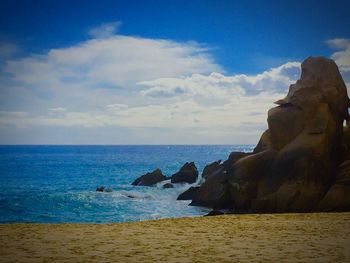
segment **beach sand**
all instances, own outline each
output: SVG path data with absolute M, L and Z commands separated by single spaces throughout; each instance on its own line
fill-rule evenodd
M 317 213 L 313 214 L 285 214 L 263 215 L 228 215 L 212 217 L 203 217 L 168 219 L 129 223 L 101 224 L 4 224 L 0 225 L 0 262 L 50 262 L 54 261 L 81 262 L 91 261 L 106 262 L 255 262 L 350 262 L 350 213 Z

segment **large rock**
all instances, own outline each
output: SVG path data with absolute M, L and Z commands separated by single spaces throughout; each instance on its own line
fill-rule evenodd
M 200 206 L 209 207 L 216 209 L 227 208 L 232 208 L 232 204 L 231 201 L 229 188 L 227 182 L 227 174 L 224 172 L 218 175 L 210 177 L 199 187 L 194 196 L 190 205 L 196 206 Z
M 236 204 L 233 200 L 232 194 L 237 194 L 234 187 L 238 185 L 241 177 L 247 180 L 246 176 L 261 174 L 265 172 L 265 167 L 270 164 L 271 155 L 275 152 L 271 150 L 254 156 L 246 153 L 236 152 L 231 153 L 228 159 L 220 167 L 213 176 L 208 177 L 206 181 L 199 187 L 194 196 L 190 205 L 210 207 L 216 209 L 229 209 L 234 208 Z M 254 163 L 254 159 L 260 159 L 261 166 L 248 165 Z M 234 178 L 238 180 L 230 182 Z M 250 187 L 245 187 L 245 189 L 250 189 Z M 244 194 L 248 194 L 245 190 Z M 234 174 L 238 176 L 233 177 Z M 255 185 L 254 189 L 256 189 Z
M 167 179 L 167 177 L 163 175 L 162 171 L 159 169 L 157 169 L 150 173 L 147 173 L 136 179 L 132 184 L 132 185 L 137 186 L 151 186 L 156 184 Z
M 338 168 L 341 162 L 350 158 L 350 133 L 348 127 L 343 128 L 343 121 L 349 119 L 348 112 L 349 100 L 344 82 L 334 61 L 320 57 L 309 57 L 301 64 L 302 70 L 300 79 L 289 87 L 289 91 L 286 97 L 276 102 L 279 106 L 268 111 L 268 130 L 263 133 L 258 144 L 253 153 L 247 156 L 238 158 L 235 162 L 228 160 L 222 163 L 213 176 L 201 185 L 192 203 L 194 205 L 202 205 L 215 208 L 232 207 L 235 211 L 278 212 L 342 211 L 350 211 L 350 162 L 345 162 Z
M 332 150 L 335 137 L 335 123 L 331 115 L 327 104 L 321 102 L 315 113 L 314 118 L 303 132 L 297 136 L 297 138 L 280 150 L 268 174 L 260 183 L 259 187 L 258 198 L 255 202 L 254 209 L 260 210 L 286 212 L 302 212 L 311 211 L 315 208 L 329 186 L 333 180 L 335 167 L 332 155 L 334 154 Z
M 228 180 L 232 205 L 237 211 L 247 210 L 251 210 L 251 201 L 256 198 L 258 190 L 258 182 L 265 176 L 267 172 L 270 168 L 277 154 L 275 150 L 270 149 L 256 154 L 250 155 L 239 160 L 234 164 L 233 171 Z
M 181 167 L 179 171 L 171 176 L 171 183 L 191 183 L 189 184 L 196 182 L 196 181 L 198 177 L 198 171 L 196 166 L 195 166 L 194 162 L 190 162 L 190 163 L 187 162 Z
M 305 212 L 318 210 L 318 205 L 325 193 L 334 180 L 335 170 L 339 163 L 341 144 L 340 140 L 343 129 L 343 121 L 348 118 L 347 108 L 348 100 L 346 88 L 335 63 L 331 60 L 320 58 L 308 58 L 302 65 L 302 75 L 296 84 L 291 85 L 287 97 L 277 102 L 280 106 L 269 111 L 268 119 L 271 147 L 279 151 L 269 172 L 259 183 L 257 198 L 252 203 L 252 208 L 257 211 L 272 212 Z
M 302 70 L 301 77 L 296 83 L 291 85 L 287 96 L 275 103 L 281 106 L 269 110 L 268 119 L 271 145 L 276 149 L 280 150 L 287 144 L 296 138 L 296 137 L 309 123 L 314 117 L 315 112 L 319 106 L 320 102 L 328 105 L 331 115 L 336 125 L 336 136 L 340 140 L 342 131 L 343 121 L 348 118 L 348 112 L 349 100 L 344 82 L 334 61 L 321 57 L 309 57 L 301 65 Z

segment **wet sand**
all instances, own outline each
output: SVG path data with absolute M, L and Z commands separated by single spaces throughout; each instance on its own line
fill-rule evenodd
M 129 223 L 101 224 L 4 224 L 0 225 L 0 262 L 50 262 L 54 261 L 77 262 L 95 261 L 102 262 L 251 262 L 350 262 L 350 213 L 317 213 L 311 214 L 240 215 L 227 215 L 223 216 L 170 219 Z

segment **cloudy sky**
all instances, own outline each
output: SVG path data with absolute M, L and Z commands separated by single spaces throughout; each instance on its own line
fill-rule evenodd
M 350 82 L 350 1 L 308 1 L 288 4 L 271 1 L 250 1 L 247 5 L 237 1 L 98 1 L 11 1 L 4 0 L 0 2 L 0 144 L 255 144 L 266 127 L 266 113 L 276 100 L 285 96 L 289 85 L 298 79 L 300 72 L 300 62 L 307 57 L 321 55 L 333 58 L 337 63 L 348 86 Z

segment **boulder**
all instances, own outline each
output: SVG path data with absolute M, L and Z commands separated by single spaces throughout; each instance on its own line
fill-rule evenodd
M 167 183 L 163 185 L 163 189 L 174 188 L 174 185 L 170 183 Z
M 268 129 L 262 135 L 252 154 L 232 153 L 232 156 L 217 167 L 199 188 L 191 204 L 210 207 L 215 209 L 230 208 L 237 212 L 302 212 L 325 211 L 350 211 L 350 160 L 350 133 L 348 127 L 343 127 L 344 120 L 349 121 L 348 108 L 350 104 L 345 84 L 334 61 L 321 57 L 309 57 L 302 63 L 301 78 L 294 84 L 290 85 L 288 93 L 286 97 L 276 102 L 278 106 L 268 111 Z
M 232 152 L 229 157 L 226 161 L 219 165 L 218 169 L 212 172 L 211 176 L 207 177 L 206 181 L 199 187 L 195 195 L 192 199 L 190 205 L 197 206 L 203 206 L 220 209 L 228 208 L 232 208 L 232 203 L 230 200 L 230 194 L 227 182 L 228 175 L 231 173 L 234 165 L 240 159 L 250 155 L 249 153 L 239 152 Z
M 257 198 L 252 201 L 252 207 L 255 211 L 272 212 L 305 212 L 316 211 L 319 203 L 326 191 L 334 180 L 334 172 L 339 163 L 341 153 L 340 140 L 343 129 L 343 121 L 348 118 L 347 110 L 348 100 L 346 88 L 335 63 L 331 60 L 323 58 L 309 58 L 302 63 L 302 75 L 296 84 L 291 85 L 287 97 L 276 102 L 279 106 L 269 111 L 268 118 L 270 147 L 278 151 L 277 155 L 271 168 L 258 184 Z
M 317 207 L 318 203 L 333 180 L 335 165 L 332 157 L 334 153 L 332 151 L 335 138 L 336 125 L 331 115 L 328 105 L 324 103 L 320 103 L 318 108 L 314 114 L 314 118 L 304 130 L 297 138 L 285 146 L 278 154 L 270 170 L 265 178 L 261 181 L 259 186 L 257 200 L 255 200 L 253 209 L 260 211 L 264 210 L 271 212 L 303 212 L 312 211 Z
M 191 187 L 185 191 L 178 196 L 177 200 L 190 200 L 194 199 L 197 192 L 199 188 L 200 187 Z
M 244 157 L 251 155 L 251 153 L 239 152 L 231 152 L 227 160 L 226 160 L 221 164 L 220 169 L 218 169 L 215 173 L 215 175 L 217 175 L 224 172 L 227 174 L 228 174 L 232 173 L 234 164 L 239 160 L 243 158 Z
M 147 173 L 136 179 L 132 184 L 132 185 L 137 186 L 151 186 L 156 184 L 167 179 L 166 178 L 160 169 L 157 169 L 150 173 Z
M 342 133 L 343 121 L 348 119 L 348 112 L 349 100 L 344 82 L 340 74 L 337 66 L 333 60 L 320 57 L 309 57 L 301 65 L 302 71 L 300 79 L 289 87 L 289 91 L 286 97 L 276 102 L 280 106 L 270 110 L 268 116 L 268 120 L 270 135 L 270 140 L 273 147 L 278 150 L 290 142 L 308 125 L 310 121 L 314 119 L 314 114 L 320 103 L 324 103 L 328 105 L 332 117 L 336 125 L 336 135 L 339 140 Z
M 99 186 L 101 187 L 97 187 L 96 191 L 99 192 L 104 192 L 105 188 L 104 186 Z
M 190 163 L 187 162 L 181 167 L 179 171 L 171 176 L 171 183 L 191 183 L 189 184 L 196 182 L 196 181 L 198 177 L 198 171 L 196 166 L 195 166 L 194 162 L 190 162 Z
M 217 170 L 219 170 L 220 166 L 221 160 L 217 161 L 216 161 L 209 164 L 205 166 L 205 168 L 203 170 L 202 174 L 202 178 L 207 179 L 211 176 L 214 175 Z
M 195 206 L 201 206 L 208 207 L 216 209 L 220 209 L 231 208 L 232 204 L 229 190 L 227 182 L 227 174 L 224 172 L 218 175 L 210 177 L 199 187 L 190 205 Z
M 265 176 L 267 172 L 270 168 L 277 154 L 276 150 L 267 150 L 262 152 L 244 157 L 239 160 L 235 163 L 233 167 L 233 171 L 228 180 L 232 205 L 237 211 L 247 210 L 251 210 L 251 201 L 256 198 L 258 189 L 258 184 L 261 179 Z
M 110 188 L 106 188 L 103 186 L 99 186 L 101 187 L 97 187 L 96 191 L 99 192 L 111 192 L 114 191 Z

